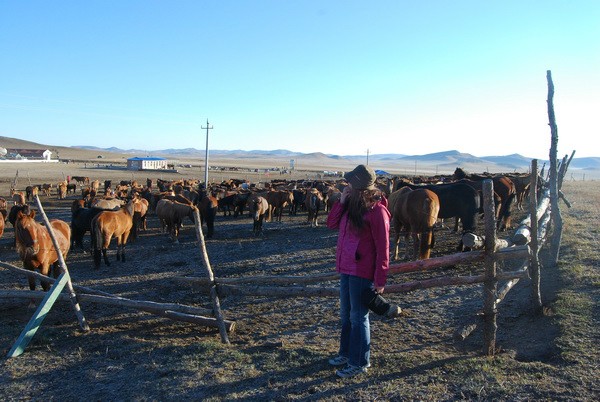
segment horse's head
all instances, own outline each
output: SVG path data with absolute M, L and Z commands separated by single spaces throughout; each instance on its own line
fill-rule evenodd
M 468 173 L 466 171 L 459 167 L 457 167 L 454 172 L 453 175 L 454 179 L 457 180 L 463 179 L 467 177 L 468 175 Z
M 131 199 L 126 205 L 121 208 L 124 208 L 127 213 L 131 216 L 133 216 L 135 208 L 135 199 Z
M 35 211 L 28 208 L 18 211 L 15 223 L 15 237 L 17 241 L 17 245 L 24 255 L 36 255 L 39 251 L 38 235 L 37 231 L 39 224 L 34 219 L 35 215 Z

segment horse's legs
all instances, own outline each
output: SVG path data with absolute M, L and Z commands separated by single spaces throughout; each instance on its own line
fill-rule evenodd
M 42 265 L 41 268 L 40 273 L 45 276 L 49 276 L 50 272 L 50 264 L 46 264 L 48 265 Z M 42 288 L 44 291 L 48 291 L 50 288 L 50 282 L 45 280 L 40 280 Z
M 121 253 L 122 247 L 122 243 L 120 238 L 118 238 L 117 241 L 117 248 L 116 259 L 117 261 L 121 261 L 122 258 Z
M 423 232 L 420 235 L 420 242 L 419 259 L 428 259 L 430 256 L 432 237 L 432 232 L 433 231 L 430 230 Z
M 175 244 L 179 243 L 178 237 L 179 235 L 181 224 L 179 223 L 175 223 L 173 227 L 173 240 Z
M 52 267 L 52 273 L 54 278 L 57 279 L 60 274 L 62 269 L 60 266 L 59 262 L 58 261 L 54 263 Z
M 36 285 L 36 281 L 35 278 L 31 277 L 28 277 L 28 281 L 30 289 L 31 290 L 35 290 Z M 28 307 L 30 309 L 35 309 L 36 305 L 36 300 L 31 298 Z
M 398 230 L 396 230 L 395 238 L 394 243 L 395 247 L 394 248 L 394 260 L 398 260 L 399 247 L 400 235 Z
M 121 252 L 121 262 L 125 262 L 125 247 L 127 243 L 129 236 L 129 232 L 127 232 L 122 235 L 121 240 L 120 248 Z
M 110 262 L 107 255 L 107 247 L 103 247 L 102 249 L 102 253 L 105 264 L 105 265 L 110 266 Z
M 98 248 L 94 247 L 92 251 L 93 252 L 94 266 L 97 270 L 100 266 L 101 258 L 101 250 Z
M 417 260 L 419 257 L 419 252 L 420 244 L 422 237 L 421 233 L 415 232 L 414 232 L 412 236 L 413 240 L 412 260 Z
M 455 223 L 453 232 L 456 233 L 458 233 L 460 219 L 457 215 L 457 217 L 455 217 Z
M 36 284 L 36 279 L 33 277 L 28 277 L 28 283 L 31 291 L 35 290 Z
M 410 228 L 405 228 L 406 232 L 405 233 L 405 260 L 411 260 L 410 243 Z
M 259 217 L 258 226 L 258 231 L 262 236 L 262 227 L 264 218 L 264 214 Z

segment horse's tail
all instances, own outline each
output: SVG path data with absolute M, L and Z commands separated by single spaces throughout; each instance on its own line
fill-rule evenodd
M 430 256 L 433 240 L 433 228 L 427 230 L 419 234 L 420 241 L 419 248 L 419 259 L 423 260 L 424 259 L 428 259 Z
M 503 203 L 501 207 L 500 214 L 498 220 L 499 230 L 507 229 L 510 224 L 511 212 L 511 207 L 513 203 L 516 196 L 516 192 L 512 192 L 509 196 Z
M 420 238 L 419 259 L 428 259 L 434 244 L 434 238 L 433 231 L 435 223 L 437 220 L 439 210 L 439 206 L 432 198 L 425 198 L 423 206 L 423 214 L 425 218 L 423 222 L 423 230 L 420 234 Z
M 93 254 L 94 264 L 95 268 L 99 268 L 101 261 L 101 250 L 103 242 L 101 229 L 98 226 L 97 219 L 94 218 L 90 227 L 91 237 L 91 246 Z

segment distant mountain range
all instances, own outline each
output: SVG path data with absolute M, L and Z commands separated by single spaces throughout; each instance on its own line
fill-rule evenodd
M 387 164 L 393 163 L 412 164 L 419 163 L 433 165 L 437 165 L 441 168 L 450 166 L 481 165 L 499 166 L 507 170 L 526 170 L 531 164 L 532 159 L 518 154 L 514 154 L 503 156 L 487 156 L 479 157 L 466 153 L 462 153 L 456 150 L 419 155 L 391 154 L 381 154 L 369 155 L 369 161 Z M 210 157 L 250 158 L 263 157 L 270 157 L 279 159 L 286 158 L 294 158 L 298 159 L 311 158 L 326 159 L 359 163 L 364 163 L 366 155 L 341 155 L 318 153 L 303 153 L 282 149 L 275 150 L 210 150 Z M 203 158 L 206 151 L 193 148 L 155 150 L 151 151 L 136 149 L 122 149 L 114 147 L 106 148 L 80 145 L 73 147 L 101 152 L 108 152 L 134 155 L 139 156 L 160 156 L 169 158 Z M 573 158 L 570 165 L 571 169 L 592 170 L 600 169 L 600 157 L 587 157 L 585 158 Z M 549 161 L 538 160 L 538 164 L 540 167 Z
M 289 166 L 290 160 L 294 160 L 297 167 L 310 166 L 321 169 L 346 170 L 366 161 L 376 169 L 386 169 L 394 172 L 411 173 L 418 172 L 444 173 L 453 172 L 457 166 L 472 172 L 527 172 L 530 168 L 532 158 L 516 154 L 501 156 L 486 156 L 480 157 L 454 150 L 420 155 L 390 154 L 380 154 L 368 155 L 368 161 L 366 155 L 340 155 L 319 153 L 301 153 L 283 149 L 269 150 L 255 150 L 247 151 L 239 150 L 210 150 L 210 160 L 227 165 L 235 164 L 236 160 L 248 165 L 256 165 Z M 55 157 L 63 159 L 95 159 L 101 156 L 105 160 L 121 161 L 131 156 L 147 156 L 162 157 L 174 160 L 187 160 L 204 161 L 205 150 L 192 148 L 168 149 L 151 151 L 139 149 L 123 149 L 115 147 L 105 148 L 83 145 L 69 147 L 40 144 L 16 138 L 0 136 L 0 147 L 12 149 L 50 149 Z M 570 172 L 600 178 L 600 157 L 573 158 L 569 167 Z M 547 160 L 538 160 L 538 167 L 549 164 Z

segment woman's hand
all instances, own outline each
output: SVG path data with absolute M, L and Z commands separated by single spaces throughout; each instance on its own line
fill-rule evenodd
M 384 293 L 384 287 L 375 287 L 374 289 L 376 293 L 381 295 L 382 294 Z
M 340 199 L 340 203 L 343 205 L 350 194 L 351 190 L 350 184 L 343 189 Z

